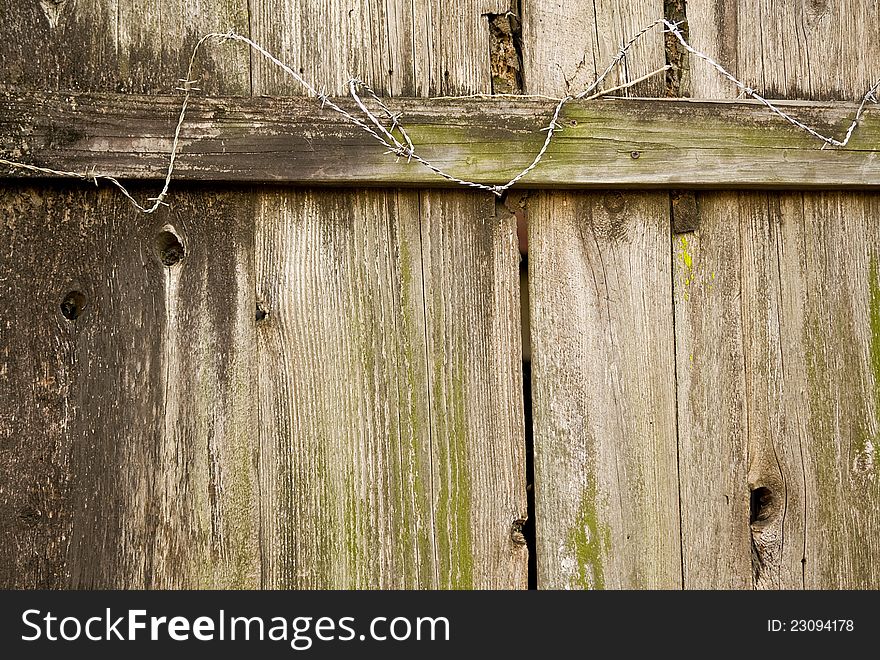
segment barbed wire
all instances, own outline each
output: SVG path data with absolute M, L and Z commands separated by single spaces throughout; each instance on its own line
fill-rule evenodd
M 852 121 L 841 140 L 822 134 L 783 110 L 738 79 L 714 59 L 690 45 L 679 28 L 684 23 L 659 19 L 645 27 L 623 43 L 606 68 L 580 93 L 556 98 L 545 96 L 538 97 L 557 102 L 549 123 L 539 131 L 547 133 L 542 145 L 529 164 L 504 184 L 492 185 L 459 178 L 447 172 L 420 155 L 402 122 L 402 113 L 394 113 L 371 87 L 361 80 L 352 77 L 348 82 L 349 95 L 362 114 L 363 119 L 342 108 L 322 90 L 320 91 L 293 69 L 256 42 L 231 30 L 225 33 L 214 32 L 204 35 L 195 46 L 190 58 L 186 78 L 179 80 L 184 95 L 177 124 L 174 131 L 169 160 L 163 187 L 158 195 L 147 199 L 152 205 L 141 205 L 116 177 L 94 171 L 81 172 L 58 170 L 0 158 L 0 164 L 43 174 L 92 181 L 97 186 L 101 180 L 111 183 L 141 212 L 149 214 L 165 206 L 180 150 L 180 135 L 193 92 L 200 92 L 193 77 L 196 58 L 201 48 L 211 39 L 223 44 L 231 41 L 243 43 L 279 68 L 319 102 L 322 108 L 328 108 L 359 128 L 386 147 L 385 153 L 417 162 L 442 178 L 466 187 L 487 191 L 500 196 L 534 170 L 546 155 L 555 134 L 564 129 L 558 120 L 565 106 L 572 101 L 596 99 L 633 86 L 668 70 L 670 64 L 635 79 L 605 90 L 597 90 L 615 68 L 625 59 L 630 49 L 648 33 L 659 26 L 663 26 L 663 32 L 672 34 L 687 52 L 706 63 L 738 88 L 744 96 L 749 96 L 786 121 L 823 142 L 823 146 L 846 147 L 869 102 L 878 103 L 876 93 L 880 86 L 880 78 L 863 96 Z M 360 98 L 363 91 L 375 105 L 381 118 Z M 476 94 L 469 97 L 434 97 L 439 98 L 487 98 L 512 95 L 494 95 Z
M 825 143 L 824 147 L 829 146 L 846 147 L 855 129 L 863 114 L 868 101 L 877 103 L 876 92 L 880 87 L 880 79 L 871 86 L 863 97 L 854 117 L 842 141 L 824 135 L 787 113 L 736 78 L 721 65 L 709 56 L 693 48 L 685 39 L 678 27 L 681 23 L 674 23 L 663 20 L 668 29 L 664 31 L 672 33 L 686 50 L 696 57 L 706 62 L 724 77 L 735 85 L 744 95 L 749 96 L 763 104 L 775 114 Z

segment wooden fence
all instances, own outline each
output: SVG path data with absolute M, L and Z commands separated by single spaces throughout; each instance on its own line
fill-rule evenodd
M 615 85 L 673 63 L 667 79 L 652 77 L 626 92 L 651 99 L 578 102 L 565 109 L 564 130 L 539 168 L 505 199 L 450 186 L 416 164 L 401 162 L 306 98 L 277 69 L 239 43 L 204 50 L 196 63 L 200 78 L 168 207 L 142 215 L 116 190 L 5 168 L 0 202 L 0 586 L 23 588 L 527 588 L 880 588 L 880 200 L 880 118 L 870 109 L 847 149 L 829 149 L 750 102 L 735 102 L 736 90 L 655 30 L 633 48 Z M 506 98 L 425 99 L 506 92 L 558 96 L 584 88 L 630 36 L 659 17 L 687 18 L 689 41 L 769 98 L 808 99 L 785 107 L 828 131 L 844 130 L 856 106 L 825 101 L 859 98 L 880 74 L 877 4 L 871 0 L 819 1 L 702 0 L 557 2 L 550 0 L 360 0 L 350 3 L 309 0 L 32 0 L 0 3 L 0 158 L 150 181 L 130 185 L 140 199 L 156 194 L 180 105 L 174 90 L 201 35 L 231 28 L 268 48 L 329 94 L 345 95 L 352 72 L 399 104 L 417 142 L 440 163 L 492 184 L 505 181 L 533 155 L 553 103 Z M 528 227 L 528 279 L 520 277 L 519 225 Z

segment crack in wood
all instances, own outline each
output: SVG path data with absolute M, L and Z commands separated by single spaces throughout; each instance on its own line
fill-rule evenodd
M 503 14 L 487 14 L 490 33 L 490 56 L 492 91 L 493 94 L 519 94 L 523 93 L 521 41 L 521 23 L 518 15 L 511 10 Z

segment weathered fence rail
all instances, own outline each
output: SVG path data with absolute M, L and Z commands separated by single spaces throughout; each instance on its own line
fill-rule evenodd
M 562 113 L 562 126 L 541 163 L 519 185 L 526 188 L 654 187 L 793 188 L 870 188 L 880 185 L 880 116 L 869 111 L 846 147 L 822 149 L 823 143 L 752 101 L 699 101 L 683 99 L 632 98 L 571 102 Z M 347 186 L 454 186 L 418 163 L 390 155 L 376 140 L 332 111 L 307 98 L 208 98 L 192 99 L 181 135 L 181 155 L 174 166 L 176 179 L 227 182 L 263 182 Z M 102 173 L 121 178 L 164 179 L 182 97 L 83 93 L 69 94 L 30 92 L 0 96 L 0 155 L 55 169 Z M 501 185 L 528 165 L 546 136 L 540 130 L 552 115 L 555 102 L 524 99 L 394 99 L 391 103 L 423 157 L 459 178 Z M 843 136 L 859 106 L 851 103 L 781 101 L 778 106 L 826 134 Z M 359 110 L 350 99 L 333 100 L 356 116 Z M 10 167 L 4 176 L 27 177 L 35 173 Z

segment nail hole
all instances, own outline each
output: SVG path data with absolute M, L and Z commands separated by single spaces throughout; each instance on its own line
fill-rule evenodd
M 578 125 L 578 124 L 577 120 L 573 119 L 571 121 L 570 119 L 569 125 L 572 127 L 577 127 Z
M 637 159 L 640 157 L 641 153 L 642 152 L 636 151 L 632 151 L 631 154 L 630 154 L 633 159 Z
M 268 312 L 265 307 L 263 303 L 258 301 L 256 304 L 255 318 L 258 323 L 264 321 L 268 315 Z
M 761 486 L 751 490 L 750 497 L 750 524 L 757 524 L 766 523 L 773 515 L 775 511 L 775 503 L 772 491 L 769 488 Z
M 60 305 L 60 309 L 63 316 L 67 319 L 73 321 L 79 317 L 84 309 L 86 302 L 86 297 L 81 291 L 72 291 L 66 294 Z
M 181 261 L 185 256 L 185 250 L 177 235 L 171 231 L 166 230 L 159 233 L 156 240 L 156 247 L 160 260 L 164 265 L 169 267 L 174 265 Z

